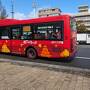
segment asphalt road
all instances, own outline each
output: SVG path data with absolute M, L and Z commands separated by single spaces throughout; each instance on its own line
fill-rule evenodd
M 76 57 L 73 61 L 70 62 L 66 62 L 60 59 L 51 59 L 43 58 L 39 58 L 35 60 L 30 60 L 25 57 L 20 56 L 16 55 L 12 55 L 8 54 L 10 55 L 4 54 L 0 54 L 0 58 L 11 59 L 16 60 L 29 62 L 27 61 L 32 62 L 34 62 L 48 64 L 54 65 L 58 65 L 62 66 L 60 65 L 64 66 L 75 67 L 87 69 L 90 69 L 90 45 L 79 45 L 78 47 L 78 51 Z

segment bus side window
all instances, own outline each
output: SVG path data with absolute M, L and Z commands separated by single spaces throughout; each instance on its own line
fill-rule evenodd
M 0 39 L 11 39 L 11 36 L 10 33 L 11 35 L 9 27 L 3 27 L 1 28 L 0 29 Z
M 12 39 L 21 39 L 21 28 L 19 27 L 14 27 L 16 28 L 12 28 Z
M 23 33 L 22 31 L 22 37 L 21 38 L 22 40 L 26 40 L 33 39 L 33 33 L 30 25 L 24 25 L 22 29 Z

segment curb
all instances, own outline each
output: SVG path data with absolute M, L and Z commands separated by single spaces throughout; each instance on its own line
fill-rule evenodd
M 28 66 L 37 67 L 41 67 L 45 69 L 57 71 L 69 72 L 73 73 L 72 72 L 76 73 L 74 72 L 79 73 L 86 73 L 90 74 L 90 70 L 89 69 L 85 69 L 73 67 L 65 66 L 59 65 L 61 66 L 57 65 L 53 65 L 40 63 L 34 62 L 24 61 L 20 61 L 9 59 L 5 59 L 1 58 L 0 61 L 1 62 L 7 62 L 18 65 L 23 66 Z

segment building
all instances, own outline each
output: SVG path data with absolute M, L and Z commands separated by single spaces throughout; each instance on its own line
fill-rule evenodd
M 90 19 L 89 6 L 87 5 L 82 5 L 78 7 L 78 13 L 75 15 L 76 21 L 80 21 L 86 26 L 87 30 L 90 30 Z
M 38 16 L 41 17 L 53 16 L 57 16 L 61 14 L 61 10 L 57 8 L 52 8 L 48 9 L 44 9 L 40 10 L 39 9 Z

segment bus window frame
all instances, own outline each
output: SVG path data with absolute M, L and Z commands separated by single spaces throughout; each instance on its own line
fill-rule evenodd
M 34 24 L 20 24 L 20 25 L 5 26 L 5 27 L 9 27 L 9 31 L 10 31 L 11 35 L 10 35 L 10 39 L 12 39 L 12 40 L 48 40 L 48 41 L 63 41 L 64 40 L 64 20 L 60 20 L 60 21 L 53 21 L 53 22 L 34 23 Z M 60 24 L 61 23 L 61 28 L 62 30 L 61 30 L 61 39 L 35 39 L 35 35 L 34 35 L 36 31 L 36 26 L 40 25 L 40 26 L 46 24 L 47 26 L 52 24 L 55 27 L 55 26 L 58 26 L 58 24 Z M 13 39 L 13 32 L 12 29 L 14 29 L 14 28 L 19 28 L 20 31 L 19 32 L 20 32 L 20 35 L 23 36 L 23 28 L 24 26 L 31 26 L 31 31 L 34 36 L 33 37 L 32 39 L 22 39 L 22 38 L 15 38 L 15 39 Z M 56 28 L 53 28 L 53 30 Z M 48 31 L 48 29 L 46 31 Z M 55 25 L 56 24 L 56 25 Z M 5 39 L 4 39 L 5 40 Z M 8 39 L 9 40 L 9 39 Z M 62 39 L 62 40 L 61 40 Z
M 2 36 L 5 37 L 6 37 L 6 36 L 0 35 L 0 40 L 11 40 L 12 38 L 11 39 L 12 36 L 10 28 L 10 26 L 4 26 L 6 27 L 2 26 L 4 27 L 0 27 L 0 29 L 8 28 L 9 29 L 5 31 L 7 31 L 7 36 L 9 38 L 1 38 Z M 2 34 L 3 29 L 2 31 L 1 29 L 0 34 Z
M 13 40 L 21 40 L 21 38 L 16 38 L 14 39 L 13 37 L 13 33 L 12 29 L 19 28 L 21 28 L 19 30 L 21 31 L 19 31 L 22 36 L 22 26 L 20 25 L 13 25 L 15 26 L 10 26 L 11 34 L 11 39 Z
M 33 24 L 25 24 L 23 25 L 22 26 L 22 37 L 25 35 L 23 35 L 24 31 L 23 33 L 23 27 L 26 26 L 30 26 L 30 31 L 27 32 L 31 32 L 32 35 L 33 35 L 33 30 L 32 25 Z M 34 36 L 33 36 L 32 37 L 32 39 L 30 38 L 25 39 L 25 38 L 21 38 L 21 40 L 29 40 L 34 40 Z M 28 35 L 27 34 L 27 36 L 28 36 Z
M 41 26 L 41 25 L 45 25 L 46 24 L 48 25 L 48 24 L 56 24 L 57 22 L 58 24 L 61 23 L 62 26 L 61 26 L 62 27 L 61 33 L 63 33 L 61 34 L 61 39 L 35 39 L 35 37 L 34 37 L 34 40 L 48 40 L 48 41 L 64 41 L 64 20 L 60 20 L 60 21 L 53 21 L 53 22 L 43 22 L 43 23 L 35 23 L 35 24 L 32 24 L 33 27 L 35 29 L 33 31 L 34 34 L 35 34 L 34 32 L 36 32 L 36 26 L 39 26 L 40 25 Z M 55 28 L 53 28 L 54 30 Z M 55 27 L 55 25 L 54 26 Z M 47 31 L 47 30 L 46 31 Z M 62 39 L 62 40 L 61 39 Z

